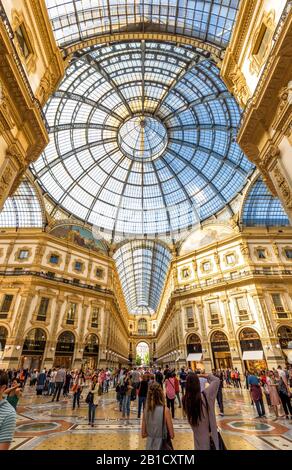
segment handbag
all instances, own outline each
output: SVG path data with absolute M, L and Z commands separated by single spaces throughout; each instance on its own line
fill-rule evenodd
M 92 404 L 93 402 L 93 394 L 92 392 L 88 392 L 87 396 L 86 397 L 85 402 L 88 404 Z
M 209 435 L 210 443 L 210 450 L 217 450 L 215 443 L 213 439 L 212 434 L 210 423 L 209 414 L 209 406 L 207 398 L 204 392 L 202 392 L 202 395 L 204 395 L 206 406 L 208 418 Z M 227 450 L 223 439 L 218 429 L 217 430 L 218 436 L 219 448 L 218 450 Z
M 162 437 L 162 442 L 160 450 L 162 450 L 169 451 L 174 450 L 173 447 L 171 439 L 169 435 L 169 434 L 166 422 L 165 421 L 165 405 L 163 409 L 162 429 L 162 433 L 163 439 Z

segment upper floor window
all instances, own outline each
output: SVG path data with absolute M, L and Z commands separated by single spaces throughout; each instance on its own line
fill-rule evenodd
M 91 323 L 91 327 L 94 328 L 98 328 L 99 318 L 100 309 L 97 307 L 93 307 L 92 312 Z
M 24 23 L 22 23 L 15 31 L 15 36 L 17 40 L 19 47 L 24 58 L 24 59 L 28 59 L 29 57 L 32 53 L 32 49 L 28 36 Z
M 51 299 L 44 297 L 42 297 L 41 300 L 39 307 L 38 313 L 37 316 L 37 320 L 41 321 L 45 321 L 46 319 L 47 312 L 49 304 L 49 300 Z
M 183 268 L 181 272 L 182 272 L 182 278 L 185 279 L 189 277 L 190 276 L 190 272 L 189 268 Z
M 18 259 L 23 259 L 21 260 L 28 259 L 29 255 L 29 250 L 20 250 L 19 252 Z
M 292 249 L 285 249 L 285 255 L 287 259 L 292 259 Z
M 190 305 L 190 307 L 188 307 L 187 306 L 186 311 L 187 327 L 189 328 L 193 328 L 194 326 L 194 320 L 193 309 Z
M 239 320 L 241 321 L 248 320 L 249 318 L 247 302 L 245 297 L 238 297 L 236 300 L 238 312 Z
M 234 264 L 235 262 L 235 255 L 233 254 L 230 254 L 226 255 L 226 263 L 229 264 Z
M 7 294 L 4 297 L 1 307 L 0 312 L 0 318 L 5 318 L 9 312 L 12 304 L 13 299 L 13 295 Z
M 209 308 L 211 325 L 218 325 L 220 322 L 218 307 L 217 303 L 215 302 L 211 302 L 213 303 L 209 303 Z
M 56 264 L 56 265 L 58 264 L 60 259 L 59 255 L 53 254 L 51 254 L 50 257 L 50 263 L 52 264 Z
M 83 263 L 79 261 L 76 261 L 74 267 L 74 268 L 76 271 L 81 272 L 83 269 Z
M 104 276 L 104 270 L 100 268 L 98 268 L 97 267 L 96 272 L 95 274 L 97 278 L 102 279 Z
M 278 293 L 273 293 L 272 296 L 273 304 L 279 318 L 287 318 L 288 316 L 286 312 L 282 302 L 281 295 Z
M 202 266 L 204 272 L 205 271 L 210 271 L 211 269 L 211 265 L 210 261 L 206 261 L 208 262 L 204 262 Z
M 259 248 L 256 250 L 258 259 L 266 259 L 266 250 L 261 248 Z
M 67 319 L 66 323 L 69 324 L 74 324 L 75 318 L 76 317 L 77 305 L 76 303 L 70 303 L 69 306 L 67 313 Z

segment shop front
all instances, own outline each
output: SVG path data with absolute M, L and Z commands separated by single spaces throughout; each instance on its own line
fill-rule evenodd
M 93 370 L 97 369 L 98 365 L 99 345 L 99 340 L 97 335 L 93 334 L 92 334 L 88 336 L 84 350 L 83 359 L 83 363 L 84 367 Z
M 211 346 L 213 357 L 213 363 L 215 369 L 232 369 L 233 367 L 231 354 L 227 336 L 223 332 L 219 331 L 215 331 L 211 337 Z
M 24 369 L 35 370 L 33 369 L 41 370 L 46 344 L 47 337 L 45 331 L 41 329 L 34 329 L 30 331 L 25 339 L 22 350 L 22 354 L 20 360 L 20 367 Z
M 285 359 L 286 365 L 291 364 L 291 360 L 290 357 L 292 357 L 292 348 L 289 346 L 292 346 L 292 327 L 290 326 L 282 325 L 278 330 L 278 336 L 281 349 Z
M 8 335 L 8 331 L 4 326 L 0 326 L 0 359 L 1 361 L 4 355 L 4 352 L 7 339 Z
M 267 363 L 265 359 L 262 343 L 258 334 L 256 331 L 250 328 L 244 328 L 240 333 L 239 337 L 241 348 L 242 354 L 242 358 L 244 365 L 244 369 L 251 372 L 263 370 L 267 369 Z
M 74 353 L 75 345 L 75 337 L 73 333 L 69 331 L 64 331 L 59 337 L 57 343 L 55 356 L 54 363 L 54 367 L 60 366 L 66 369 L 71 369 L 72 367 Z
M 194 371 L 199 369 L 204 370 L 202 347 L 201 341 L 198 335 L 194 334 L 193 334 L 188 337 L 187 342 L 187 359 L 188 367 L 192 369 Z

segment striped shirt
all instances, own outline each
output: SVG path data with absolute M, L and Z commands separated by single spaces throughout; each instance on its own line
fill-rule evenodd
M 2 399 L 4 400 L 0 400 L 0 443 L 12 442 L 16 425 L 16 412 L 14 408 L 10 405 L 6 399 Z

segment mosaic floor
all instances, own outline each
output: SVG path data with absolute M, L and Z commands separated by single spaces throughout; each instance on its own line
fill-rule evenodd
M 126 425 L 121 418 L 121 414 L 117 411 L 114 391 L 104 394 L 96 413 L 95 428 L 89 427 L 87 423 L 87 405 L 82 401 L 79 409 L 72 410 L 72 398 L 62 399 L 59 403 L 51 402 L 50 397 L 37 397 L 34 391 L 27 387 L 18 407 L 17 426 L 14 440 L 11 446 L 12 450 L 26 450 L 30 449 L 41 450 L 61 449 L 84 450 L 119 450 L 123 449 L 136 450 L 144 450 L 145 442 L 140 435 L 140 422 L 137 418 L 137 401 L 131 404 L 130 424 Z M 227 447 L 231 450 L 292 450 L 292 422 L 281 419 L 274 421 L 274 415 L 267 412 L 267 419 L 256 419 L 257 414 L 254 407 L 250 403 L 250 399 L 247 391 L 228 389 L 224 391 L 225 417 L 218 417 L 218 424 Z M 187 421 L 183 418 L 181 409 L 176 408 L 174 424 L 175 436 L 173 443 L 176 450 L 193 450 L 193 436 Z

